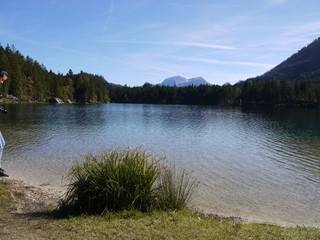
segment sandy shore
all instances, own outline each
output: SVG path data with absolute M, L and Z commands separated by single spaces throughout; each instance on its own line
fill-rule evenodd
M 28 184 L 21 180 L 16 180 L 8 178 L 0 178 L 0 181 L 9 183 L 12 197 L 17 200 L 16 203 L 16 207 L 11 211 L 18 214 L 24 214 L 53 209 L 57 207 L 58 203 L 62 196 L 61 192 L 46 188 L 42 187 L 39 187 Z
M 0 178 L 0 181 L 6 181 L 10 182 L 13 188 L 13 194 L 20 199 L 16 212 L 26 214 L 39 211 L 45 211 L 49 209 L 53 209 L 57 207 L 58 203 L 63 197 L 67 188 L 64 184 L 65 187 L 55 188 L 54 186 L 46 184 L 39 184 L 27 183 L 26 181 L 9 178 Z M 304 223 L 298 224 L 281 221 L 268 221 L 264 219 L 247 216 L 218 214 L 214 212 L 200 209 L 194 206 L 192 210 L 206 216 L 211 217 L 231 220 L 233 222 L 256 223 L 262 223 L 273 224 L 284 227 L 296 227 L 297 225 L 309 227 L 313 227 L 320 228 L 320 226 L 318 223 L 312 224 L 308 224 Z

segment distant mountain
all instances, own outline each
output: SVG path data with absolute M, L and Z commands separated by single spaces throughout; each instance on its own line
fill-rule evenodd
M 255 80 L 267 80 L 275 78 L 281 79 L 285 79 L 293 81 L 302 80 L 309 80 L 315 82 L 320 82 L 320 37 L 306 47 L 303 48 L 281 63 L 269 71 L 264 74 L 252 79 Z
M 187 79 L 181 76 L 175 76 L 166 79 L 161 83 L 158 85 L 165 86 L 174 86 L 181 87 L 190 86 L 211 85 L 211 84 L 204 79 L 205 78 L 199 77 Z
M 193 78 L 187 79 L 187 82 L 182 83 L 177 86 L 181 87 L 190 86 L 192 85 L 194 86 L 207 85 L 212 85 L 203 78 L 201 77 L 195 77 L 197 78 Z
M 165 86 L 179 86 L 181 84 L 189 82 L 187 81 L 189 80 L 181 76 L 174 76 L 166 79 L 161 83 L 158 85 Z

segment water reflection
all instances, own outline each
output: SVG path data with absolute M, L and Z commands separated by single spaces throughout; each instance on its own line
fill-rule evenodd
M 320 140 L 320 126 L 319 122 L 320 118 L 320 113 L 319 109 L 273 109 L 275 108 L 267 109 L 260 108 L 258 109 L 241 109 L 247 115 L 251 115 L 250 118 L 260 125 L 259 133 L 264 132 L 265 139 L 261 138 L 259 141 L 263 142 L 263 147 L 267 153 L 266 156 L 276 162 L 278 166 L 292 171 L 299 175 L 296 177 L 304 177 L 316 183 L 320 183 L 320 150 L 319 146 Z

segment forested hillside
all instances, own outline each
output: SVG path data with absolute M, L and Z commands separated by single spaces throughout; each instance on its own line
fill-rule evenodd
M 53 73 L 52 71 L 48 71 L 45 66 L 41 64 L 29 57 L 25 57 L 13 46 L 7 45 L 5 48 L 0 45 L 0 70 L 4 70 L 9 73 L 9 77 L 0 89 L 0 92 L 3 96 L 12 95 L 24 101 L 31 101 L 46 102 L 53 97 L 57 97 L 66 101 L 69 100 L 73 102 L 105 102 L 109 101 L 108 84 L 104 78 L 100 76 L 82 72 L 75 74 L 70 69 L 67 75 Z
M 312 43 L 298 51 L 297 53 L 292 55 L 292 56 L 261 76 L 257 77 L 256 80 L 269 80 L 274 78 L 283 79 L 294 81 L 301 81 L 306 80 L 314 82 L 320 82 L 320 38 L 318 38 L 312 42 Z

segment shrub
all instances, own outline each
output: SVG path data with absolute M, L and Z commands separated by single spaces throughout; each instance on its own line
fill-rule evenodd
M 146 152 L 139 149 L 124 149 L 122 150 L 109 150 L 98 156 L 90 155 L 84 156 L 84 162 L 75 165 L 70 172 L 70 183 L 64 200 L 62 206 L 71 206 L 79 210 L 83 213 L 92 214 L 100 214 L 106 211 L 134 210 L 145 211 L 149 211 L 156 208 L 165 209 L 180 209 L 186 206 L 191 196 L 192 190 L 195 185 L 183 170 L 180 176 L 176 174 L 174 170 L 160 164 L 159 160 L 155 157 L 149 156 Z

